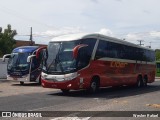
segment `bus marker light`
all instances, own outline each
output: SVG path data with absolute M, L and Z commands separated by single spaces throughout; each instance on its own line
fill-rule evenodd
M 42 86 L 45 86 L 44 82 L 43 84 L 42 82 Z
M 80 84 L 84 83 L 83 82 L 83 78 L 80 78 Z
M 66 87 L 71 87 L 73 85 L 70 84 Z

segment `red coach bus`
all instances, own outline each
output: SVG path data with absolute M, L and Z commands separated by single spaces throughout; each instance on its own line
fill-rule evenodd
M 44 57 L 43 70 L 41 76 L 42 82 L 42 86 L 46 88 L 53 88 L 60 89 L 64 92 L 67 92 L 72 89 L 74 90 L 83 89 L 88 89 L 92 92 L 96 92 L 100 87 L 116 86 L 127 85 L 135 85 L 139 87 L 147 86 L 147 83 L 151 83 L 154 82 L 155 78 L 156 65 L 155 64 L 155 51 L 151 49 L 143 47 L 130 43 L 126 41 L 106 36 L 98 34 L 73 34 L 71 35 L 66 35 L 54 38 L 50 41 L 46 50 L 46 53 Z

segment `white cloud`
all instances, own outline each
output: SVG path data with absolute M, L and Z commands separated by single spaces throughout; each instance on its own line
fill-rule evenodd
M 44 32 L 35 32 L 34 35 L 37 36 L 46 36 L 51 37 L 63 35 L 70 34 L 78 33 L 82 32 L 81 28 L 79 27 L 63 27 L 63 28 L 52 30 L 48 30 Z
M 109 36 L 113 36 L 113 34 L 111 30 L 109 29 L 103 28 L 97 33 Z
M 116 38 L 124 38 L 126 41 L 131 42 L 135 44 L 139 44 L 138 40 L 143 40 L 142 44 L 144 44 L 144 46 L 148 46 L 151 45 L 153 49 L 159 49 L 160 47 L 160 32 L 158 31 L 151 31 L 149 32 L 144 32 L 134 33 L 130 33 L 126 35 L 120 36 L 116 36 Z M 38 36 L 43 37 L 45 38 L 41 39 L 43 38 L 37 39 L 35 39 L 37 43 L 48 43 L 49 40 L 53 37 L 69 34 L 79 33 L 83 32 L 83 29 L 79 27 L 64 27 L 60 29 L 50 30 L 48 30 L 44 32 L 38 32 L 34 33 L 34 37 Z M 101 28 L 99 32 L 94 32 L 97 33 L 102 34 L 108 36 L 115 37 L 115 35 L 111 30 L 106 28 Z
M 135 34 L 133 33 L 134 34 L 130 33 L 128 34 L 127 34 L 125 38 L 126 40 L 135 41 L 143 38 L 141 37 L 143 36 Z
M 160 32 L 158 31 L 149 31 L 151 32 L 136 33 L 130 33 L 126 35 L 125 35 L 124 39 L 125 37 L 126 41 L 133 42 L 131 43 L 139 44 L 138 40 L 143 40 L 144 47 L 145 46 L 149 46 L 150 44 L 152 48 L 155 49 L 160 49 Z
M 149 36 L 155 37 L 159 37 L 160 39 L 160 32 L 158 31 L 159 32 L 155 31 L 151 31 L 149 34 L 151 35 Z

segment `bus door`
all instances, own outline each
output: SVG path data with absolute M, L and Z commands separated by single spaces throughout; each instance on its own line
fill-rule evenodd
M 42 70 L 41 59 L 42 58 L 38 58 L 37 60 L 36 56 L 32 58 L 31 63 L 30 76 L 30 81 L 39 81 L 39 78 Z
M 40 47 L 35 53 L 35 55 L 32 55 L 28 57 L 27 61 L 29 62 L 30 60 L 30 73 L 29 71 L 30 75 L 30 81 L 33 82 L 37 81 L 37 82 L 41 83 L 41 78 L 40 80 L 41 75 L 40 77 L 41 73 L 43 64 L 43 55 L 45 52 L 43 51 L 47 48 L 45 47 Z

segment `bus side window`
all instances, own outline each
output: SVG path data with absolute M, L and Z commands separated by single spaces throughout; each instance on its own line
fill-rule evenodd
M 43 58 L 44 53 L 43 55 L 44 51 L 42 50 L 39 55 L 39 58 L 37 60 L 37 67 L 38 67 L 42 68 L 43 64 L 43 63 L 44 56 Z
M 107 56 L 107 42 L 105 41 L 100 40 L 99 43 L 99 44 L 97 48 L 96 54 L 95 55 L 95 59 L 99 59 Z
M 82 39 L 82 43 L 80 44 L 85 44 L 89 46 L 80 49 L 78 54 L 78 58 L 77 58 L 78 60 L 77 63 L 78 61 L 77 66 L 78 64 L 78 69 L 80 69 L 87 66 L 88 65 L 92 55 L 93 49 L 95 45 L 96 41 L 96 39 L 90 38 L 85 38 L 87 39 Z
M 77 61 L 78 62 L 77 65 L 79 69 L 80 69 L 88 65 L 89 61 L 89 57 L 86 53 L 86 49 L 85 48 L 81 48 L 78 52 L 78 56 Z

